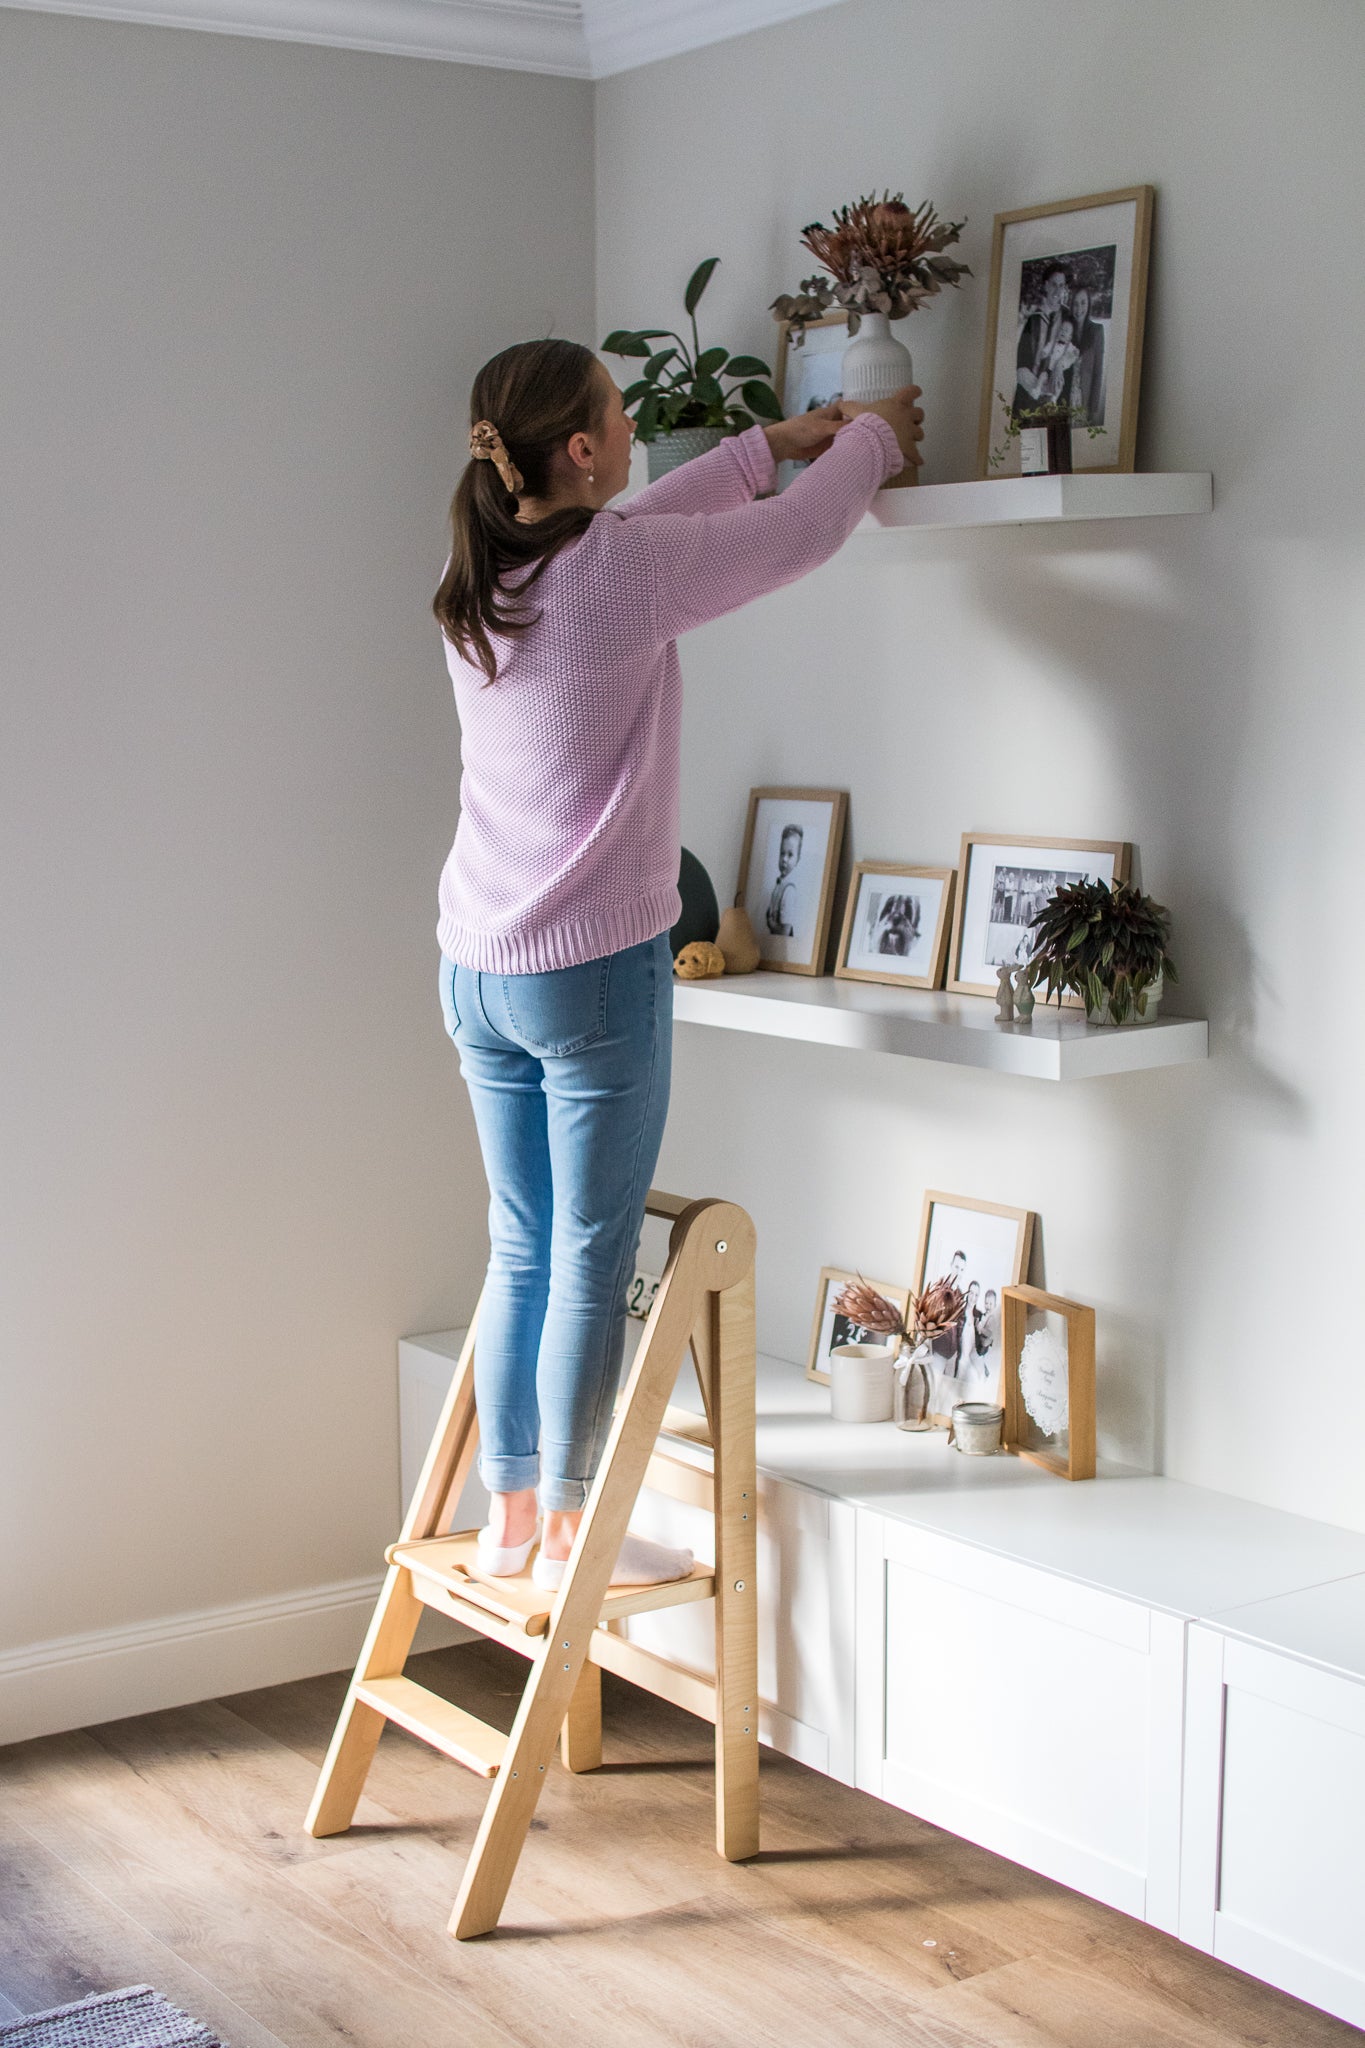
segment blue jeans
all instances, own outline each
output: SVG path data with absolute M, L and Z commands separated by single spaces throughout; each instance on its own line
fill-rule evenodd
M 572 969 L 505 977 L 441 961 L 440 986 L 445 1019 L 470 1093 L 490 1192 L 490 1258 L 475 1346 L 475 1391 L 480 1430 L 479 1475 L 489 1491 L 507 1493 L 541 1484 L 542 1504 L 557 1511 L 583 1508 L 608 1434 L 623 1352 L 627 1293 L 667 1111 L 671 1071 L 672 979 L 668 933 Z

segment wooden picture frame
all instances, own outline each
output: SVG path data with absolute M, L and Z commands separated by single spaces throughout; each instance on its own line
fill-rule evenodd
M 828 357 L 840 359 L 849 339 L 846 312 L 837 311 L 805 325 L 805 339 L 797 351 L 791 345 L 791 321 L 778 322 L 778 341 L 773 381 L 774 390 L 786 418 L 810 409 L 812 401 L 827 402 L 818 390 L 803 396 L 799 386 L 792 387 L 793 404 L 789 410 L 787 395 L 790 382 L 787 370 L 793 358 L 814 361 L 817 357 L 822 363 Z M 806 356 L 812 335 L 822 336 L 822 345 Z M 833 331 L 842 330 L 842 340 L 837 347 L 833 345 Z M 829 331 L 831 344 L 828 348 L 823 345 L 823 338 Z
M 829 939 L 834 892 L 847 818 L 848 792 L 827 789 L 764 787 L 751 789 L 735 900 L 747 909 L 761 950 L 760 970 L 819 976 L 823 972 Z M 824 841 L 819 872 L 814 868 L 814 850 L 807 849 L 805 835 L 824 824 Z M 803 858 L 808 863 L 805 875 L 792 880 Z M 796 859 L 789 860 L 789 848 L 796 844 Z
M 952 1337 L 933 1341 L 930 1353 L 929 1419 L 947 1425 L 955 1400 L 995 1400 L 1003 1368 L 1003 1326 L 998 1319 L 993 1340 L 981 1351 L 982 1320 L 990 1316 L 989 1297 L 996 1296 L 995 1316 L 1000 1319 L 1006 1289 L 1020 1285 L 1027 1277 L 1037 1219 L 1036 1212 L 930 1189 L 924 1199 L 912 1290 L 919 1296 L 930 1282 L 950 1276 L 960 1257 L 959 1279 L 967 1299 L 966 1313 L 974 1316 L 973 1332 L 966 1333 L 965 1317 Z M 950 1260 L 934 1249 L 939 1222 L 950 1226 L 945 1233 L 963 1240 Z M 1000 1232 L 972 1229 L 973 1217 L 998 1219 L 1010 1228 Z M 964 1362 L 963 1335 L 970 1334 L 971 1359 Z M 930 1261 L 942 1271 L 929 1272 Z
M 1005 1289 L 1003 1308 L 1003 1444 L 1012 1454 L 1069 1480 L 1093 1479 L 1096 1471 L 1095 1318 L 1094 1309 L 1024 1284 Z M 1046 1438 L 1062 1434 L 1061 1427 L 1046 1431 L 1031 1409 L 1027 1383 L 1029 1368 L 1024 1357 L 1030 1312 L 1060 1316 L 1066 1324 L 1066 1361 L 1067 1400 L 1064 1450 L 1048 1445 Z M 1031 1400 L 1046 1418 L 1056 1393 L 1046 1385 L 1047 1363 L 1038 1368 L 1044 1376 Z
M 1019 352 L 1032 321 L 1040 319 L 1039 342 L 1048 349 L 1048 373 L 1062 380 L 1059 394 L 1104 423 L 1104 436 L 1093 440 L 1082 425 L 1073 436 L 1073 464 L 1088 474 L 1131 473 L 1134 467 L 1154 188 L 1143 185 L 997 214 L 994 224 L 978 447 L 978 473 L 982 478 L 1020 474 L 1018 442 L 1007 439 L 1001 392 L 1013 407 L 1019 395 Z M 1063 371 L 1061 349 L 1075 350 L 1076 336 L 1061 337 L 1060 322 L 1081 290 L 1087 293 L 1083 340 L 1075 362 Z M 1026 269 L 1036 278 L 1045 264 L 1061 271 L 1065 280 L 1060 301 L 1052 303 L 1050 280 L 1042 280 L 1043 300 L 1020 318 L 1030 285 Z M 1090 313 L 1097 298 L 1109 307 L 1108 318 Z M 992 464 L 992 449 L 1008 448 L 1004 460 Z
M 823 1267 L 820 1273 L 806 1367 L 806 1378 L 822 1385 L 830 1384 L 830 1373 L 819 1366 L 819 1361 L 825 1350 L 822 1344 L 822 1334 L 828 1313 L 830 1293 L 847 1284 L 860 1283 L 871 1287 L 898 1307 L 903 1320 L 909 1308 L 910 1289 L 879 1281 L 866 1281 L 861 1274 L 831 1267 Z M 900 1338 L 887 1337 L 888 1357 L 894 1358 L 899 1348 Z
M 933 990 L 939 988 L 946 960 L 957 871 L 870 860 L 854 864 L 834 971 L 838 978 L 904 988 Z M 937 902 L 930 932 L 917 925 L 907 958 L 919 956 L 927 971 L 901 974 L 893 969 L 898 952 L 887 947 L 885 968 L 852 965 L 850 961 L 864 893 L 863 883 L 868 878 L 886 877 L 937 885 Z M 917 897 L 913 890 L 886 892 L 879 922 L 886 924 L 895 917 L 894 904 Z M 861 946 L 857 957 L 880 960 L 881 955 Z M 896 936 L 893 923 L 886 936 Z
M 1002 833 L 968 832 L 962 836 L 946 985 L 952 993 L 996 996 L 997 966 L 989 963 L 983 972 L 976 952 L 1001 951 L 1000 944 L 978 943 L 983 932 L 1005 929 L 1005 920 L 989 918 L 974 891 L 973 862 L 978 855 L 992 850 L 1025 858 L 996 863 L 996 871 L 1015 869 L 1021 872 L 1126 882 L 1130 872 L 1132 848 L 1130 842 L 1077 840 Z M 1031 853 L 1056 857 L 1068 855 L 1095 857 L 1078 861 L 1074 867 L 1059 867 L 1056 858 L 1040 859 L 1031 871 L 1026 857 Z M 1006 928 L 1024 933 L 1028 927 L 1017 917 Z M 1082 1007 L 1079 997 L 1065 996 L 1062 1000 L 1069 1007 Z M 1037 902 L 1040 910 L 1055 888 Z M 964 962 L 964 944 L 971 956 Z

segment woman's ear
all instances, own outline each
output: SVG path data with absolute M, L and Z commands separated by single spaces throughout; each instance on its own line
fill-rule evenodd
M 570 436 L 567 445 L 568 456 L 575 467 L 583 471 L 591 471 L 594 466 L 594 453 L 588 437 L 580 431 Z

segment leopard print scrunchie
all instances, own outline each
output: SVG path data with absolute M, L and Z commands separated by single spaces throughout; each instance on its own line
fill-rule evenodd
M 502 481 L 510 495 L 518 495 L 523 487 L 523 478 L 508 454 L 499 431 L 491 421 L 483 420 L 474 424 L 470 433 L 469 448 L 471 457 L 476 460 L 491 460 L 495 465 Z

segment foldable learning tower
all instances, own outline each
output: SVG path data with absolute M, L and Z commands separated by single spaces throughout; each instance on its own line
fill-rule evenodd
M 715 1723 L 717 1850 L 730 1861 L 746 1860 L 758 1851 L 754 1262 L 754 1227 L 744 1210 L 721 1200 L 687 1201 L 655 1191 L 646 1213 L 672 1219 L 669 1257 L 606 1447 L 562 1585 L 553 1596 L 535 1585 L 528 1571 L 511 1579 L 480 1575 L 476 1531 L 448 1532 L 478 1445 L 473 1372 L 477 1309 L 398 1541 L 386 1552 L 389 1569 L 307 1816 L 308 1832 L 323 1837 L 349 1828 L 386 1720 L 493 1782 L 449 1925 L 458 1939 L 489 1933 L 498 1921 L 557 1741 L 569 1771 L 589 1771 L 601 1763 L 600 1671 L 605 1668 Z M 512 1730 L 507 1736 L 403 1675 L 423 1605 L 433 1608 L 525 1657 L 530 1671 Z M 611 1570 L 642 1484 L 714 1514 L 714 1562 L 669 1585 L 609 1589 Z M 627 1641 L 615 1625 L 631 1614 L 701 1600 L 715 1602 L 715 1679 L 705 1678 Z M 679 1367 L 689 1348 L 700 1382 L 705 1419 L 668 1405 Z M 681 1454 L 656 1441 L 661 1434 L 688 1440 Z M 698 1460 L 698 1444 L 712 1447 L 713 1470 Z

